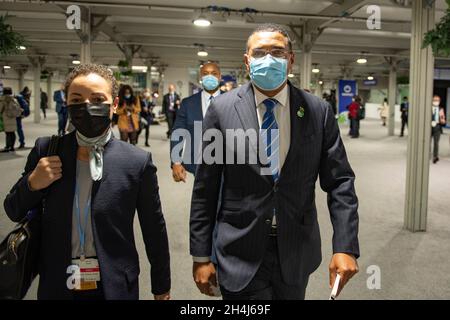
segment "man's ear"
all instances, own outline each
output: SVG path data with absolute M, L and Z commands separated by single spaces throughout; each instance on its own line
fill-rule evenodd
M 249 58 L 248 54 L 244 54 L 244 63 L 246 66 L 247 73 L 248 72 L 250 72 L 250 56 Z

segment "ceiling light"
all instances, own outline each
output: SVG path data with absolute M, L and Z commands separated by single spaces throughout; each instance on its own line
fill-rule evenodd
M 312 69 L 312 73 L 319 73 L 320 71 L 320 69 L 319 69 L 316 67 Z
M 199 57 L 206 57 L 208 56 L 208 52 L 204 49 L 200 49 L 197 54 L 198 54 Z
M 367 63 L 367 59 L 362 57 L 360 58 L 358 58 L 356 62 L 359 64 L 365 64 Z
M 17 47 L 19 48 L 17 49 L 22 50 L 26 50 L 26 47 L 22 45 Z
M 292 73 L 291 73 L 289 74 L 288 75 L 289 78 L 293 78 L 296 76 Z
M 375 79 L 374 78 L 373 76 L 369 76 L 368 75 L 367 80 L 371 81 Z
M 81 60 L 76 59 L 72 60 L 72 64 L 77 65 L 78 65 L 82 62 L 79 61 Z
M 318 83 L 320 84 L 318 85 L 322 85 L 323 83 L 324 82 L 320 80 Z
M 3 66 L 4 69 L 11 69 L 11 66 L 7 65 Z
M 211 25 L 212 23 L 211 21 L 207 19 L 202 15 L 200 15 L 197 19 L 193 20 L 193 24 L 199 27 L 207 27 Z

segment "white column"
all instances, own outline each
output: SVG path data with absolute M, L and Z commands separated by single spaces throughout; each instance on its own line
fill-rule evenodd
M 303 49 L 300 58 L 300 85 L 302 89 L 310 89 L 311 76 L 312 64 L 312 54 L 310 50 L 308 51 Z
M 85 15 L 86 19 L 81 21 L 81 45 L 80 60 L 82 64 L 83 64 L 91 63 L 91 45 L 92 41 L 91 28 L 91 14 L 90 9 L 91 8 L 87 7 L 85 9 L 87 14 Z
M 395 110 L 397 90 L 397 75 L 396 62 L 390 66 L 389 81 L 388 101 L 389 107 L 388 130 L 388 135 L 392 137 L 395 133 Z
M 424 33 L 433 28 L 435 24 L 434 15 L 434 1 L 428 6 L 429 1 L 423 0 L 412 1 L 412 22 L 411 45 L 410 74 L 410 99 L 407 160 L 405 209 L 404 224 L 405 228 L 411 231 L 426 231 L 427 219 L 429 176 L 430 138 L 431 134 L 431 105 L 433 90 L 434 64 L 434 58 L 430 47 L 423 49 L 422 44 Z

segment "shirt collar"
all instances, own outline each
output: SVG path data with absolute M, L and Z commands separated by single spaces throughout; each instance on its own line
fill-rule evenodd
M 276 99 L 279 103 L 279 104 L 283 106 L 287 106 L 289 101 L 288 102 L 289 94 L 289 86 L 287 83 L 285 86 L 276 96 L 272 97 L 272 99 Z M 257 107 L 261 105 L 266 99 L 270 99 L 268 97 L 262 93 L 252 84 L 252 85 L 254 89 L 256 105 Z
M 212 96 L 215 98 L 219 96 L 221 93 L 220 89 L 218 90 L 212 95 L 211 94 L 204 90 L 202 90 L 202 94 L 203 96 L 206 100 L 207 101 Z

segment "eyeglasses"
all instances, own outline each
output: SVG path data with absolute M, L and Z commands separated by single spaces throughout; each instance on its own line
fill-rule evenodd
M 269 54 L 274 57 L 279 58 L 285 58 L 290 52 L 289 50 L 285 49 L 273 49 L 269 50 L 263 49 L 253 49 L 251 53 L 251 56 L 255 58 L 261 58 Z

